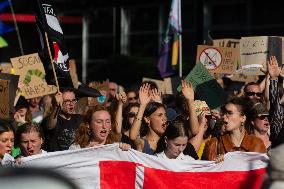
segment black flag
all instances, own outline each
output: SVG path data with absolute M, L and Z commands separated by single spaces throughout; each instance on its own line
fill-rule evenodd
M 47 78 L 46 77 L 47 82 L 51 80 L 52 76 L 48 76 L 50 72 L 51 68 L 47 45 L 45 38 L 45 33 L 47 33 L 49 41 L 49 44 L 52 56 L 52 60 L 55 66 L 58 79 L 60 83 L 60 87 L 73 87 L 70 75 L 68 62 L 69 58 L 68 52 L 65 43 L 63 32 L 56 15 L 56 12 L 51 3 L 51 1 L 47 0 L 36 0 L 35 7 L 35 14 L 36 22 L 40 36 L 41 40 L 41 44 L 43 52 L 39 53 L 43 61 L 45 69 L 47 73 Z

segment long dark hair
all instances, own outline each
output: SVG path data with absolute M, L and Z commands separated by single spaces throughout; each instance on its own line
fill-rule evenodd
M 122 125 L 123 130 L 127 131 L 129 130 L 131 126 L 128 121 L 129 115 L 129 113 L 132 107 L 138 107 L 139 109 L 139 103 L 129 103 L 124 109 L 122 114 L 123 118 Z
M 158 109 L 161 108 L 165 108 L 165 106 L 161 103 L 155 102 L 151 102 L 146 106 L 143 116 L 143 118 L 145 117 L 149 117 L 152 114 Z M 149 128 L 147 124 L 144 119 L 142 121 L 142 124 L 140 132 L 140 136 L 142 137 L 146 135 L 148 133 L 149 129 Z
M 159 140 L 157 144 L 157 147 L 155 153 L 159 153 L 165 150 L 166 149 L 166 145 L 165 138 L 172 140 L 178 137 L 188 137 L 189 140 L 189 135 L 188 130 L 186 127 L 185 120 L 183 119 L 176 118 L 176 119 L 170 122 L 165 132 L 161 138 Z
M 5 132 L 13 131 L 11 132 L 15 133 L 13 128 L 7 123 L 5 122 L 1 122 L 0 125 L 0 135 Z

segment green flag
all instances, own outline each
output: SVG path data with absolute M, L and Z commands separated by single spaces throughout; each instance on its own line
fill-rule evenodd
M 3 48 L 8 46 L 8 44 L 3 37 L 0 36 L 0 48 Z

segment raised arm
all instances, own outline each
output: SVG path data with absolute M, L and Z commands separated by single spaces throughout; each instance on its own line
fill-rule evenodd
M 57 119 L 58 114 L 56 115 L 57 108 L 53 108 L 51 115 L 46 119 L 48 119 L 46 125 L 45 124 L 46 129 L 49 129 L 50 130 L 55 128 L 56 127 Z M 58 92 L 55 96 L 56 101 L 57 105 L 57 107 L 62 107 L 63 101 L 62 93 L 60 92 Z
M 140 130 L 143 117 L 144 112 L 147 105 L 150 101 L 151 100 L 151 96 L 149 95 L 150 85 L 147 83 L 140 87 L 139 93 L 139 97 L 140 105 L 136 118 L 135 118 L 132 126 L 130 129 L 130 138 L 131 140 L 135 140 L 138 138 Z
M 203 112 L 202 112 L 199 117 L 199 121 L 200 127 L 198 134 L 193 137 L 189 140 L 189 141 L 194 147 L 197 154 L 203 141 L 203 137 L 208 127 L 208 125 L 206 123 L 205 113 Z
M 162 103 L 162 96 L 161 98 L 162 94 L 163 93 L 159 92 L 156 88 L 151 90 L 150 91 L 151 100 L 155 102 Z
M 182 80 L 182 92 L 187 101 L 188 108 L 189 124 L 190 127 L 189 128 L 193 136 L 197 135 L 199 131 L 199 125 L 197 116 L 195 111 L 194 104 L 194 92 L 193 88 L 191 84 L 184 80 Z
M 115 95 L 117 100 L 118 100 L 118 104 L 115 116 L 116 127 L 116 131 L 119 135 L 122 131 L 122 119 L 123 119 L 122 117 L 123 105 L 126 101 L 127 99 L 126 94 L 127 93 L 123 92 Z

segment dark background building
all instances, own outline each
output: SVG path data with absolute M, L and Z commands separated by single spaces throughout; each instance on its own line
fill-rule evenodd
M 78 1 L 72 0 L 54 0 L 53 3 L 58 15 L 68 17 L 68 19 L 62 20 L 61 24 L 65 37 L 70 56 L 75 59 L 78 67 L 78 73 L 81 80 L 91 81 L 96 80 L 102 81 L 108 78 L 121 84 L 127 86 L 141 80 L 143 76 L 160 79 L 156 64 L 161 43 L 166 29 L 171 0 L 82 0 Z M 284 32 L 284 18 L 282 15 L 282 4 L 274 0 L 264 3 L 254 0 L 181 0 L 182 4 L 182 25 L 183 73 L 184 77 L 195 64 L 196 48 L 198 44 L 202 44 L 208 42 L 208 30 L 213 39 L 224 38 L 239 38 L 242 36 L 265 35 L 273 35 L 282 36 Z M 39 39 L 34 22 L 30 22 L 18 21 L 18 26 L 25 54 L 37 52 L 40 47 Z M 16 31 L 2 35 L 9 42 L 9 46 L 0 50 L 0 54 L 1 62 L 8 62 L 9 58 L 21 55 Z M 32 14 L 32 5 L 30 0 L 12 0 L 15 14 Z M 3 21 L 6 24 L 13 25 L 13 21 L 8 19 Z M 6 8 L 5 13 L 10 13 L 10 9 Z M 83 69 L 82 64 L 87 66 Z

